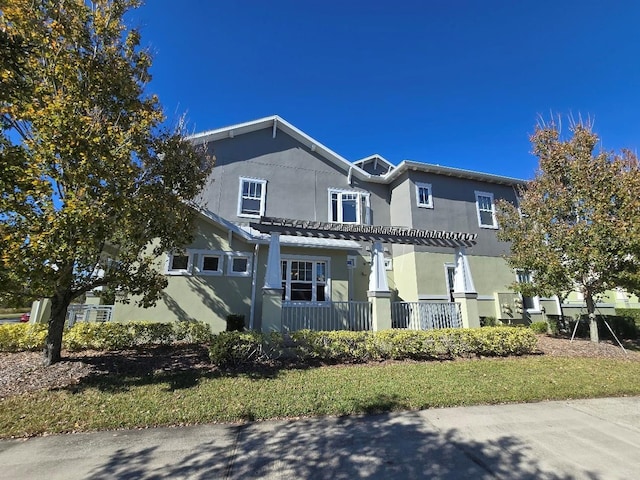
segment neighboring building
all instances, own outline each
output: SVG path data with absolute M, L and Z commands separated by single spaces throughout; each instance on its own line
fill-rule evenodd
M 267 274 L 270 235 L 250 226 L 260 223 L 261 217 L 301 220 L 310 228 L 321 223 L 405 227 L 409 229 L 468 233 L 475 237 L 474 245 L 465 251 L 435 242 L 424 244 L 385 243 L 384 248 L 386 279 L 393 301 L 449 303 L 453 301 L 455 262 L 463 257 L 466 270 L 458 285 L 460 292 L 476 295 L 477 316 L 517 322 L 560 313 L 558 299 L 522 298 L 508 288 L 515 281 L 527 281 L 527 273 L 512 271 L 503 258 L 509 246 L 497 240 L 496 201 L 501 198 L 515 203 L 517 187 L 526 184 L 523 180 L 406 160 L 395 166 L 377 154 L 352 163 L 277 116 L 192 135 L 192 142 L 205 146 L 217 157 L 211 180 L 201 196 L 201 209 L 193 243 L 183 252 L 168 253 L 163 264 L 170 283 L 155 308 L 141 309 L 131 304 L 116 304 L 115 320 L 204 320 L 216 331 L 224 330 L 226 316 L 231 313 L 245 314 L 247 327 L 263 329 L 263 288 Z M 284 305 L 316 306 L 339 302 L 366 302 L 371 288 L 372 243 L 352 234 L 311 236 L 286 235 L 280 235 L 280 270 L 278 274 Z M 635 305 L 638 299 L 619 299 Z

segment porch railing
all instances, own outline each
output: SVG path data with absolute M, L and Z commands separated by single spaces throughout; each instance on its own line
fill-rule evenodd
M 392 328 L 403 328 L 417 330 L 425 330 L 447 328 L 462 328 L 462 322 L 459 303 L 411 302 L 392 302 Z
M 67 326 L 70 327 L 79 322 L 107 322 L 112 320 L 114 305 L 72 305 L 68 307 L 67 316 Z
M 319 331 L 340 330 L 349 330 L 354 331 L 371 330 L 371 304 L 366 301 L 334 302 L 320 302 L 316 303 L 302 302 L 290 302 L 283 302 L 282 309 L 282 323 L 284 331 L 293 331 L 307 329 Z

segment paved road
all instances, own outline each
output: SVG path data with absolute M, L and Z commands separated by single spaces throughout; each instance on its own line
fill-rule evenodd
M 228 478 L 248 479 L 255 478 L 278 479 L 316 478 L 347 479 L 358 478 L 381 479 L 395 478 L 408 479 L 632 479 L 640 477 L 640 397 L 439 409 L 356 417 L 324 418 L 249 423 L 244 425 L 214 425 L 54 436 L 21 440 L 0 440 L 0 477 L 10 479 L 152 479 L 175 478 L 209 479 Z
M 15 317 L 13 318 L 0 318 L 0 324 L 11 323 L 17 323 L 20 321 L 20 317 Z

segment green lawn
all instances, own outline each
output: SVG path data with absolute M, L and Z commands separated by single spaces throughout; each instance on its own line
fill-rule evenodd
M 277 370 L 268 374 L 235 374 L 198 376 L 194 373 L 137 377 L 117 376 L 94 378 L 70 390 L 44 391 L 8 398 L 0 402 L 0 437 L 38 435 L 36 434 L 211 422 L 223 422 L 317 415 L 336 415 L 465 405 L 629 395 L 640 395 L 640 362 L 607 359 L 523 357 L 519 358 L 416 363 L 402 363 Z

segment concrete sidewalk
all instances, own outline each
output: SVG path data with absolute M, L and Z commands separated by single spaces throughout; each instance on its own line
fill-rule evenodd
M 202 479 L 239 478 L 295 479 L 299 478 L 338 479 L 362 478 L 503 479 L 629 479 L 640 477 L 640 397 L 441 409 L 367 416 L 258 422 L 241 425 L 217 425 L 64 435 L 18 440 L 0 441 L 0 477 L 10 479 L 138 479 L 185 478 Z

